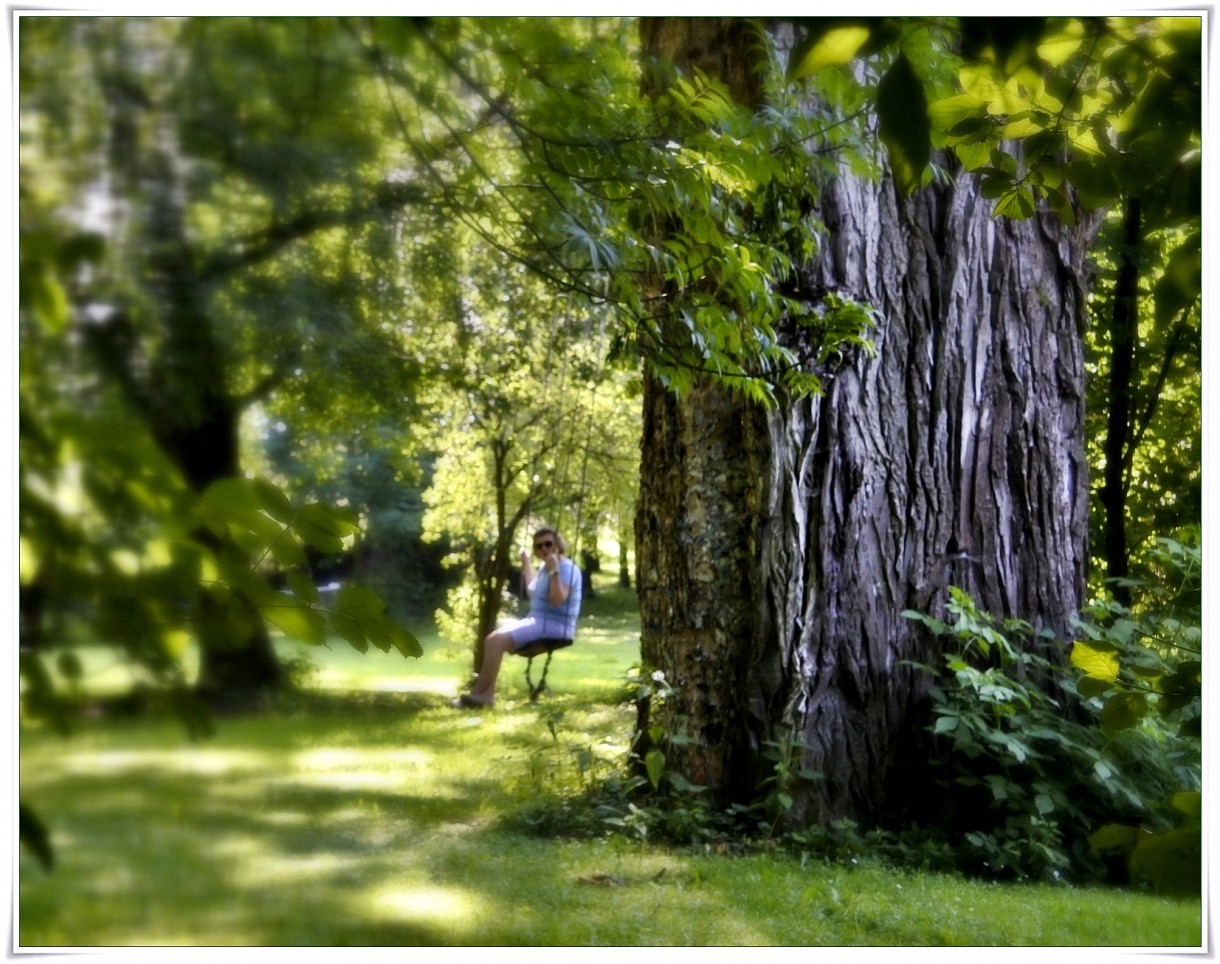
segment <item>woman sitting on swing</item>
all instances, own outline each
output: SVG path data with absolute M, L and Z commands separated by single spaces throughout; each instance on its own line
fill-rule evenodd
M 524 550 L 520 553 L 523 584 L 529 588 L 530 612 L 525 618 L 511 621 L 485 637 L 483 658 L 476 682 L 470 691 L 451 702 L 453 708 L 494 706 L 496 681 L 504 655 L 520 650 L 540 640 L 573 640 L 582 597 L 582 576 L 574 562 L 566 556 L 567 545 L 555 529 L 543 526 L 534 535 L 533 548 L 543 565 L 535 575 L 529 554 Z

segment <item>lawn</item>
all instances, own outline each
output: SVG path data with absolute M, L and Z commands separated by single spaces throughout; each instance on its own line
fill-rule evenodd
M 214 736 L 194 744 L 172 720 L 95 720 L 67 740 L 46 733 L 24 733 L 20 751 L 21 792 L 51 826 L 58 862 L 51 873 L 23 854 L 19 871 L 18 942 L 21 948 L 125 946 L 434 946 L 491 945 L 1079 946 L 1199 948 L 1201 904 L 1120 891 L 986 884 L 953 877 L 838 864 L 765 853 L 740 856 L 667 848 L 618 835 L 584 839 L 533 837 L 505 818 L 542 799 L 569 806 L 579 785 L 622 759 L 634 712 L 621 702 L 639 643 L 630 613 L 609 593 L 589 607 L 577 645 L 556 655 L 548 677 L 552 691 L 537 704 L 529 704 L 520 659 L 507 664 L 495 712 L 456 712 L 446 706 L 469 669 L 468 656 L 426 633 L 423 660 L 354 652 L 344 643 L 308 652 L 285 640 L 284 656 L 305 655 L 315 666 L 309 690 L 259 715 L 218 718 Z M 99 682 L 114 686 L 115 668 L 97 662 Z

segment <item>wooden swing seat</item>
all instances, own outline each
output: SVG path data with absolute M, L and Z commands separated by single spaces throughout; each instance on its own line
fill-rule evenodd
M 555 638 L 541 638 L 513 651 L 514 655 L 527 657 L 526 680 L 530 693 L 530 703 L 536 702 L 546 686 L 546 677 L 554 650 L 567 647 L 573 644 L 573 639 Z M 536 685 L 532 682 L 531 673 L 532 662 L 534 658 L 545 653 L 546 657 L 541 678 Z

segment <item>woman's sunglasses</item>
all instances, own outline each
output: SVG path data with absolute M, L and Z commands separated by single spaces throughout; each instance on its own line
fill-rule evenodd
M 554 546 L 554 542 L 550 540 L 538 542 L 534 543 L 534 549 L 537 550 L 544 548 L 551 548 Z

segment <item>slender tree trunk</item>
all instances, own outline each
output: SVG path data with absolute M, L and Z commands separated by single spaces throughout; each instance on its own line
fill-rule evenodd
M 971 178 L 898 202 L 891 180 L 868 184 L 845 172 L 825 189 L 821 212 L 830 234 L 805 280 L 811 290 L 837 292 L 878 306 L 886 319 L 876 333 L 877 357 L 851 359 L 828 383 L 825 397 L 787 403 L 767 413 L 710 384 L 677 399 L 646 378 L 637 549 L 644 667 L 662 671 L 675 692 L 644 710 L 637 749 L 645 752 L 652 726 L 687 739 L 665 744 L 666 762 L 722 801 L 749 799 L 769 772 L 768 747 L 796 746 L 801 765 L 820 771 L 825 779 L 798 786 L 792 816 L 796 821 L 879 820 L 901 808 L 914 791 L 925 712 L 918 674 L 907 661 L 937 662 L 930 639 L 901 612 L 939 610 L 952 583 L 965 588 L 985 609 L 1064 633 L 1081 600 L 1085 580 L 1087 484 L 1083 440 L 1082 292 L 1078 281 L 1085 245 L 1055 222 L 1039 216 L 1024 222 L 996 221 Z M 667 21 L 644 30 L 645 55 L 682 49 L 656 41 Z
M 1141 213 L 1138 199 L 1127 199 L 1123 215 L 1123 237 L 1119 254 L 1119 267 L 1109 328 L 1110 338 L 1110 361 L 1107 424 L 1104 446 L 1105 462 L 1099 497 L 1104 513 L 1103 547 L 1113 594 L 1118 601 L 1129 606 L 1131 602 L 1130 589 L 1122 582 L 1129 574 L 1129 554 L 1126 523 L 1127 469 L 1132 441 L 1132 408 L 1135 373 L 1135 357 L 1138 335 L 1139 256 L 1141 237 Z

